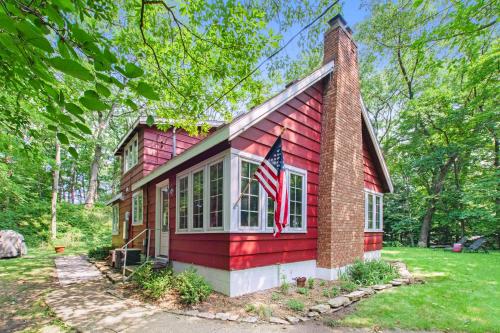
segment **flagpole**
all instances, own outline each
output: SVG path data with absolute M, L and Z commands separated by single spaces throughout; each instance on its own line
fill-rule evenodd
M 248 188 L 249 187 L 252 180 L 255 176 L 255 173 L 254 173 L 245 187 L 241 192 L 238 198 L 238 199 L 233 206 L 234 209 L 238 204 L 240 201 L 242 197 L 243 193 L 245 193 Z M 285 125 L 281 130 L 279 136 L 280 137 L 282 136 L 287 129 L 287 128 Z

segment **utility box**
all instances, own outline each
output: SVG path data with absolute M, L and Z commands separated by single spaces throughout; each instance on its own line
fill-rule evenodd
M 129 266 L 139 265 L 141 261 L 141 249 L 132 248 L 127 250 L 127 261 L 126 265 Z M 121 249 L 117 249 L 116 251 L 115 249 L 115 268 L 120 269 L 124 266 L 123 265 L 125 254 L 125 250 Z

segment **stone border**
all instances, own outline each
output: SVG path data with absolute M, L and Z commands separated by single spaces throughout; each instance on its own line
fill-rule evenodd
M 335 297 L 329 300 L 325 303 L 315 305 L 309 308 L 306 316 L 285 316 L 284 318 L 271 316 L 268 320 L 262 320 L 257 316 L 246 316 L 242 317 L 238 314 L 229 312 L 201 312 L 198 310 L 161 310 L 174 314 L 216 320 L 249 323 L 253 323 L 266 322 L 281 325 L 292 325 L 314 319 L 318 319 L 325 314 L 330 314 L 341 310 L 363 299 L 385 290 L 409 284 L 424 283 L 422 279 L 416 278 L 412 276 L 404 262 L 398 261 L 389 261 L 390 264 L 397 268 L 400 277 L 391 281 L 390 283 L 360 288 L 350 293 Z M 114 283 L 123 283 L 122 276 L 104 262 L 94 261 L 93 264 L 106 276 Z

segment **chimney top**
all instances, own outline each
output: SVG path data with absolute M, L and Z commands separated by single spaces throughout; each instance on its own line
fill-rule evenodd
M 341 14 L 338 14 L 331 19 L 328 22 L 331 28 L 334 28 L 338 26 L 340 27 L 352 35 L 352 31 L 350 27 L 348 26 L 346 21 Z

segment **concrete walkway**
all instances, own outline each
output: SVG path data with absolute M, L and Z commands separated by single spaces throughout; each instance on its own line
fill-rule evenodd
M 97 280 L 102 278 L 102 275 L 96 267 L 88 262 L 86 256 L 63 256 L 55 259 L 56 270 L 58 279 L 61 285 L 64 286 L 74 283 L 81 283 L 87 281 Z

